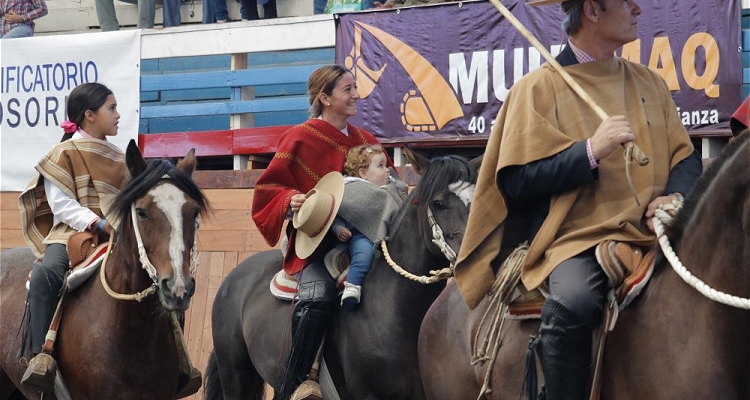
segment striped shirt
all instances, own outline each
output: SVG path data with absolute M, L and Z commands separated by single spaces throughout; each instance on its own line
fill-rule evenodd
M 19 23 L 10 23 L 3 18 L 1 30 L 3 37 L 12 29 L 23 24 L 29 25 L 33 30 L 35 25 L 33 21 L 46 15 L 48 12 L 45 0 L 2 0 L 0 7 L 0 16 L 4 16 L 8 12 L 13 12 L 23 17 L 23 22 Z

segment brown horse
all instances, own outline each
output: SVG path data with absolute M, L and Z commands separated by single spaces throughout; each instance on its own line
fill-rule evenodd
M 336 314 L 326 336 L 324 354 L 336 390 L 342 399 L 423 400 L 424 396 L 419 375 L 416 346 L 420 323 L 425 312 L 444 286 L 444 281 L 432 284 L 421 284 L 398 274 L 384 257 L 376 257 L 366 279 L 361 304 L 353 310 L 342 308 Z M 206 372 L 205 399 L 218 400 L 262 399 L 266 382 L 278 392 L 282 382 L 285 361 L 290 349 L 289 317 L 292 303 L 274 298 L 269 290 L 269 282 L 281 266 L 282 256 L 280 250 L 269 250 L 252 256 L 241 263 L 226 277 L 218 291 L 212 313 L 214 348 Z M 472 165 L 461 157 L 449 156 L 426 160 L 407 153 L 416 170 L 423 170 L 419 183 L 404 202 L 390 226 L 387 247 L 393 261 L 412 274 L 424 276 L 449 264 L 445 254 L 433 243 L 435 226 L 440 226 L 446 247 L 457 250 L 462 240 L 480 159 L 475 159 Z
M 609 400 L 630 399 L 750 399 L 750 311 L 725 305 L 705 296 L 678 276 L 662 256 L 658 256 L 654 275 L 640 296 L 620 314 L 614 329 L 607 338 L 602 369 L 601 398 Z M 680 260 L 692 274 L 716 290 L 744 298 L 745 308 L 750 306 L 750 190 L 750 133 L 746 133 L 729 145 L 699 180 L 667 234 Z M 471 365 L 472 349 L 480 320 L 489 303 L 487 297 L 473 312 L 465 305 L 455 284 L 451 283 L 433 304 L 423 322 L 419 342 L 420 369 L 428 399 L 521 399 L 525 365 L 524 360 L 530 335 L 538 334 L 538 321 L 506 320 L 501 335 L 501 344 L 491 376 L 491 393 L 478 397 L 489 362 Z
M 169 312 L 186 309 L 196 286 L 191 272 L 192 258 L 198 216 L 206 209 L 207 203 L 201 191 L 191 179 L 195 158 L 193 150 L 176 166 L 165 160 L 144 161 L 135 142 L 131 140 L 126 153 L 126 161 L 132 177 L 116 198 L 113 208 L 121 220 L 117 241 L 106 262 L 106 273 L 100 278 L 99 272 L 66 297 L 55 347 L 59 373 L 73 399 L 172 399 L 178 388 L 179 362 Z M 35 259 L 30 250 L 19 247 L 2 253 L 0 267 L 0 400 L 19 397 L 39 398 L 39 394 L 19 385 L 24 369 L 19 362 L 22 339 L 21 328 L 26 297 L 25 281 Z M 146 297 L 140 301 L 127 301 L 115 298 L 105 290 L 104 282 L 117 294 L 131 294 L 153 288 L 158 295 Z M 141 238 L 144 251 L 140 258 L 137 235 Z M 140 235 L 135 234 L 134 223 L 138 228 Z

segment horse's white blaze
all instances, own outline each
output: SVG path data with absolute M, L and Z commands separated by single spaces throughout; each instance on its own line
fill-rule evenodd
M 171 226 L 169 251 L 175 280 L 172 292 L 175 296 L 180 297 L 184 296 L 186 291 L 184 277 L 182 273 L 183 253 L 185 249 L 185 245 L 183 239 L 182 207 L 186 202 L 185 194 L 172 184 L 164 184 L 155 188 L 150 191 L 156 205 L 165 215 Z
M 473 198 L 475 189 L 475 185 L 464 181 L 459 181 L 452 183 L 448 186 L 449 190 L 457 196 L 463 201 L 464 205 L 468 207 L 471 203 Z

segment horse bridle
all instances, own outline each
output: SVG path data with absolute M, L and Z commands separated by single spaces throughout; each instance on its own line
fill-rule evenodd
M 105 272 L 106 264 L 114 242 L 114 232 L 110 237 L 107 252 L 100 268 L 100 278 L 105 291 L 112 297 L 119 300 L 135 300 L 139 302 L 150 295 L 156 292 L 158 288 L 158 275 L 156 269 L 150 261 L 147 254 L 137 222 L 135 203 L 131 203 L 131 218 L 138 249 L 139 257 L 142 267 L 148 274 L 152 281 L 151 285 L 143 291 L 132 294 L 121 294 L 116 292 L 110 287 L 106 281 Z M 197 218 L 195 222 L 196 226 L 192 251 L 191 264 L 190 270 L 191 276 L 194 276 L 199 263 L 197 251 L 197 232 L 200 224 Z
M 431 284 L 452 277 L 454 272 L 456 257 L 456 253 L 445 240 L 442 230 L 437 222 L 431 209 L 428 204 L 427 211 L 428 223 L 431 229 L 433 237 L 432 241 L 440 250 L 450 263 L 450 266 L 439 270 L 433 270 L 429 271 L 430 276 L 420 275 L 416 275 L 404 269 L 392 260 L 388 250 L 386 240 L 381 241 L 381 249 L 388 265 L 396 272 L 400 275 L 408 279 L 424 284 Z

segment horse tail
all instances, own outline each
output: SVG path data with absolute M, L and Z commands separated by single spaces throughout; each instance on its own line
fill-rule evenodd
M 212 350 L 210 354 L 205 372 L 204 396 L 204 400 L 223 400 L 223 388 L 220 380 L 218 362 L 216 357 L 215 350 Z

